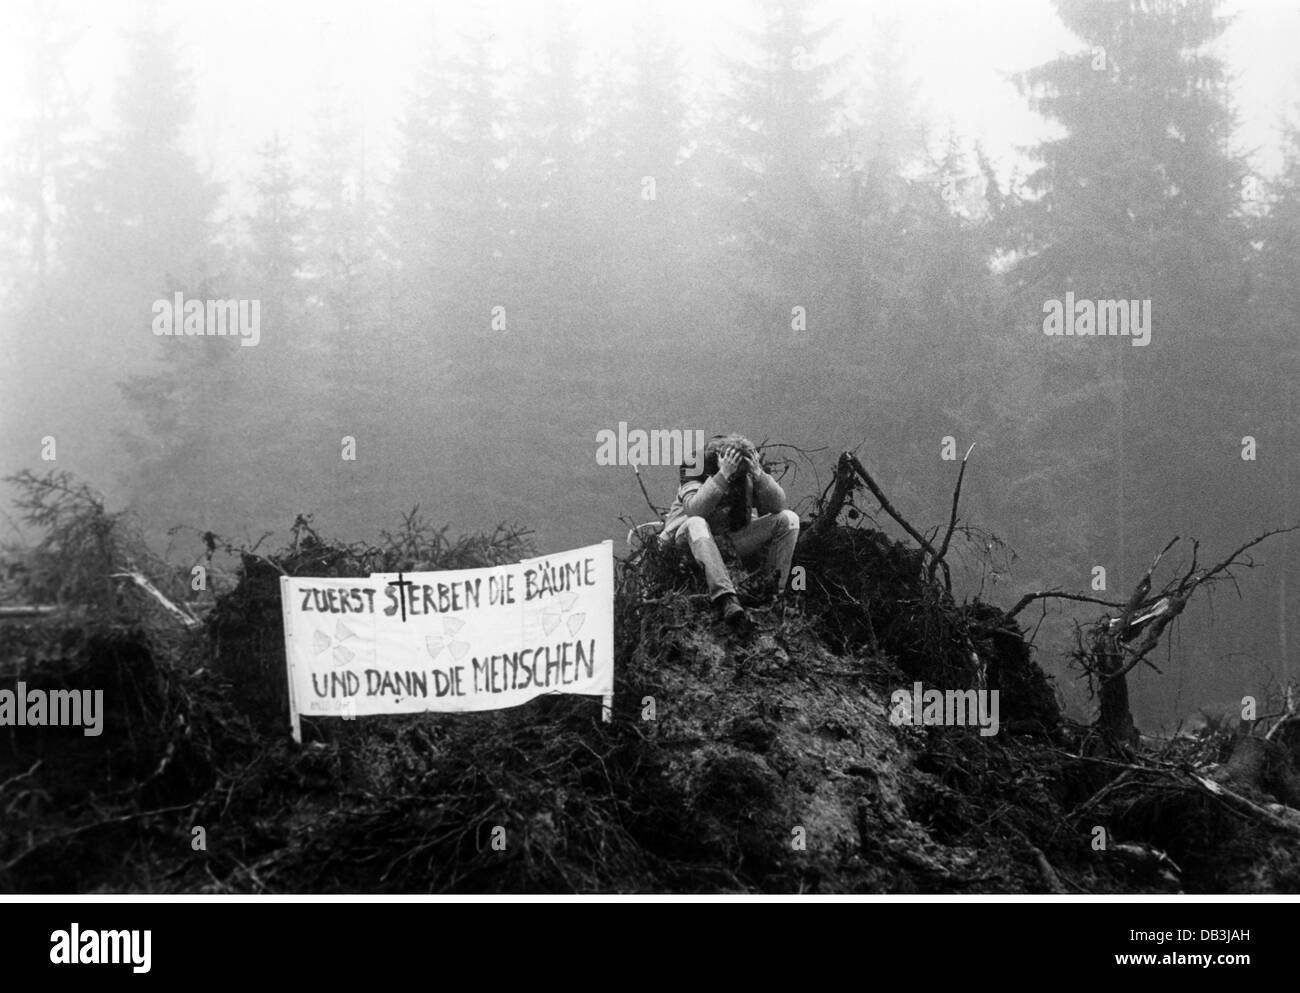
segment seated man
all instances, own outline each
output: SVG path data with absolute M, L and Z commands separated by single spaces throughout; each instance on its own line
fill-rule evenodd
M 748 568 L 766 550 L 765 580 L 777 597 L 785 588 L 800 527 L 798 515 L 787 509 L 783 488 L 761 467 L 756 449 L 743 435 L 731 434 L 710 439 L 698 470 L 681 467 L 681 482 L 676 499 L 666 517 L 660 541 L 677 543 L 678 547 L 688 544 L 696 561 L 703 567 L 711 600 L 718 605 L 724 619 L 733 626 L 748 620 L 716 542 L 727 539 Z

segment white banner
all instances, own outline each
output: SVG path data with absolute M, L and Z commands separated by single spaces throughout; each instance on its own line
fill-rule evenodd
M 613 545 L 608 542 L 497 567 L 438 572 L 375 574 L 368 579 L 281 578 L 281 585 L 292 723 L 298 739 L 298 715 L 346 717 L 399 713 L 480 711 L 516 706 L 547 692 L 610 696 L 613 691 Z

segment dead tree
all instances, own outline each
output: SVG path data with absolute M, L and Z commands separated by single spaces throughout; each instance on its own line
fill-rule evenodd
M 1106 614 L 1092 626 L 1085 635 L 1081 632 L 1075 658 L 1089 679 L 1100 703 L 1095 727 L 1105 740 L 1126 751 L 1137 741 L 1137 730 L 1132 719 L 1126 675 L 1142 663 L 1159 672 L 1150 657 L 1166 629 L 1181 614 L 1198 589 L 1223 580 L 1233 580 L 1233 567 L 1253 567 L 1253 561 L 1244 553 L 1273 535 L 1294 531 L 1296 527 L 1267 531 L 1240 546 L 1211 568 L 1198 567 L 1199 542 L 1193 541 L 1190 564 L 1184 572 L 1169 579 L 1158 592 L 1152 593 L 1153 576 L 1163 556 L 1181 539 L 1174 537 L 1156 557 L 1124 603 L 1050 591 L 1025 595 L 1008 616 L 1013 616 L 1034 599 L 1059 598 L 1099 603 L 1118 610 L 1117 616 Z

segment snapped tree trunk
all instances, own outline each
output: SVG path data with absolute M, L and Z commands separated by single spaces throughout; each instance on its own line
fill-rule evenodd
M 1134 746 L 1138 739 L 1138 732 L 1132 718 L 1127 681 L 1125 673 L 1125 656 L 1117 634 L 1101 633 L 1096 638 L 1094 652 L 1098 681 L 1099 710 L 1096 726 L 1107 738 L 1122 745 Z

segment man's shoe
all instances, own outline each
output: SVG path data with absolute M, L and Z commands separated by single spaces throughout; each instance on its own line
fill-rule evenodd
M 718 600 L 722 617 L 728 626 L 735 628 L 744 625 L 748 620 L 748 615 L 734 594 L 726 594 Z

